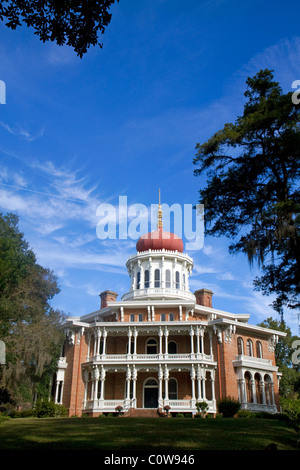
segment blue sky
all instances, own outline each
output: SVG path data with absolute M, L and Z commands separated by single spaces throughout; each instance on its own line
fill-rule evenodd
M 52 301 L 53 306 L 73 316 L 84 314 L 99 308 L 99 292 L 108 289 L 116 291 L 120 296 L 129 290 L 130 284 L 125 265 L 128 256 L 134 253 L 136 240 L 98 240 L 96 232 L 97 223 L 96 208 L 104 202 L 118 206 L 119 196 L 127 196 L 128 205 L 139 203 L 148 207 L 158 202 L 158 187 L 165 204 L 197 204 L 199 188 L 206 182 L 194 176 L 193 160 L 196 142 L 202 143 L 227 122 L 232 122 L 242 111 L 246 79 L 264 68 L 270 68 L 285 91 L 291 91 L 292 82 L 300 78 L 300 37 L 297 16 L 299 6 L 297 1 L 173 0 L 122 0 L 112 8 L 112 20 L 102 38 L 103 48 L 91 48 L 81 60 L 70 48 L 43 43 L 25 26 L 14 31 L 0 24 L 0 79 L 6 83 L 6 104 L 0 104 L 0 211 L 19 214 L 20 228 L 43 266 L 51 268 L 58 275 L 61 292 Z M 243 255 L 232 257 L 227 252 L 229 240 L 205 237 L 203 248 L 189 252 L 194 260 L 194 272 L 190 281 L 192 291 L 204 287 L 214 290 L 213 306 L 221 310 L 251 314 L 250 322 L 256 324 L 277 314 L 268 306 L 272 299 L 253 291 L 252 280 L 259 272 L 255 266 L 251 268 Z M 285 320 L 297 334 L 297 318 L 289 313 Z

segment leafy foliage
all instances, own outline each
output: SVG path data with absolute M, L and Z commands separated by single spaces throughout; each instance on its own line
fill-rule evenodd
M 225 397 L 221 399 L 220 399 L 217 404 L 219 413 L 221 413 L 222 414 L 224 418 L 229 418 L 234 417 L 235 414 L 237 414 L 241 406 L 240 402 L 230 397 Z
M 34 254 L 18 228 L 18 219 L 14 214 L 0 215 L 0 339 L 4 341 L 6 346 L 6 364 L 0 368 L 0 386 L 8 391 L 9 395 L 17 402 L 31 402 L 34 396 L 48 396 L 50 380 L 56 368 L 62 341 L 62 333 L 59 327 L 63 314 L 52 309 L 49 302 L 59 291 L 57 279 L 53 272 L 40 266 L 37 262 Z
M 90 45 L 103 47 L 99 42 L 98 33 L 103 34 L 111 19 L 110 7 L 116 0 L 104 0 L 100 1 L 94 0 L 44 0 L 32 1 L 14 0 L 0 1 L 0 20 L 6 20 L 6 26 L 14 30 L 23 23 L 35 30 L 35 34 L 44 42 L 49 41 L 53 41 L 60 45 L 66 44 L 73 47 L 76 53 L 81 57 L 86 53 Z
M 246 254 L 250 263 L 256 261 L 262 270 L 263 276 L 255 279 L 255 289 L 260 290 L 266 295 L 273 294 L 277 296 L 273 306 L 282 316 L 283 307 L 299 308 L 300 275 L 299 270 L 300 255 L 299 250 L 299 174 L 300 140 L 299 109 L 292 102 L 291 93 L 283 94 L 281 87 L 273 78 L 272 72 L 266 69 L 261 71 L 252 78 L 248 78 L 245 95 L 247 99 L 242 116 L 237 117 L 235 123 L 228 123 L 205 143 L 196 145 L 197 152 L 193 163 L 199 167 L 194 172 L 195 176 L 207 175 L 207 187 L 199 191 L 200 201 L 205 207 L 206 234 L 214 236 L 225 236 L 234 240 L 229 249 L 231 253 L 242 252 Z

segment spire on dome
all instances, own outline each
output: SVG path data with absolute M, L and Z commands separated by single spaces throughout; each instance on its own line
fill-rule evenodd
M 157 214 L 158 219 L 157 224 L 157 228 L 158 230 L 162 229 L 163 226 L 162 217 L 161 201 L 160 194 L 160 188 L 159 191 L 159 202 Z

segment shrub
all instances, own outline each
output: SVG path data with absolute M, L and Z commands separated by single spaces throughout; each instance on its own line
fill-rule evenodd
M 240 409 L 237 414 L 238 417 L 241 418 L 252 418 L 256 416 L 251 411 L 244 409 Z
M 67 414 L 67 410 L 64 406 L 57 404 L 56 405 L 53 401 L 47 400 L 38 400 L 35 405 L 34 408 L 34 416 L 39 417 L 37 418 L 49 417 L 53 417 L 66 416 Z
M 280 400 L 280 404 L 282 408 L 283 413 L 288 417 L 289 421 L 293 427 L 297 430 L 299 430 L 300 426 L 300 401 L 299 399 L 287 398 L 283 398 Z
M 0 424 L 11 419 L 10 416 L 8 416 L 0 414 Z
M 224 418 L 229 417 L 233 417 L 239 410 L 241 405 L 239 401 L 230 397 L 226 397 L 221 399 L 218 403 L 218 412 L 222 414 Z

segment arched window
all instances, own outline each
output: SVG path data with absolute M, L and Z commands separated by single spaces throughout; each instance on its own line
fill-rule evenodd
M 177 400 L 177 395 L 178 397 L 177 390 L 177 380 L 174 378 L 170 378 L 169 383 L 169 399 L 172 400 Z
M 180 275 L 178 271 L 176 271 L 175 275 L 176 285 L 176 289 L 180 289 Z
M 257 341 L 256 344 L 256 355 L 258 358 L 262 358 L 263 357 L 262 354 L 262 345 L 260 341 Z
M 247 342 L 247 355 L 249 356 L 253 356 L 253 344 L 251 339 L 248 339 Z
M 175 314 L 171 313 L 169 315 L 169 321 L 174 321 L 174 315 Z
M 157 341 L 154 339 L 148 339 L 146 345 L 146 354 L 157 354 Z
M 272 389 L 272 382 L 271 378 L 267 373 L 264 377 L 265 387 L 265 391 L 266 403 L 267 405 L 271 405 L 273 404 Z
M 243 355 L 244 353 L 244 348 L 243 339 L 240 337 L 238 337 L 237 341 L 238 351 L 238 355 Z
M 149 270 L 146 270 L 144 274 L 144 286 L 145 288 L 149 288 Z
M 169 269 L 167 269 L 165 273 L 165 286 L 166 288 L 170 288 L 171 286 L 171 274 Z
M 166 317 L 165 313 L 162 313 L 160 317 L 161 322 L 162 321 L 166 321 Z
M 245 380 L 246 394 L 246 399 L 248 403 L 252 403 L 253 401 L 253 397 L 251 381 L 251 376 L 249 372 L 247 370 L 244 375 Z
M 256 394 L 256 399 L 258 404 L 261 404 L 262 402 L 262 392 L 261 381 L 261 377 L 257 372 L 254 377 L 255 382 Z
M 135 315 L 134 314 L 130 314 L 130 322 L 134 322 L 135 320 Z
M 141 313 L 139 314 L 138 315 L 138 321 L 141 322 L 143 321 L 143 314 Z
M 141 274 L 140 276 L 140 270 L 137 274 L 137 289 L 140 289 L 140 278 Z
M 158 287 L 159 289 L 160 285 L 160 271 L 161 270 L 157 269 L 155 271 L 155 285 L 156 289 Z
M 172 341 L 171 340 L 168 344 L 168 353 L 171 354 L 177 354 L 177 346 L 176 342 Z

